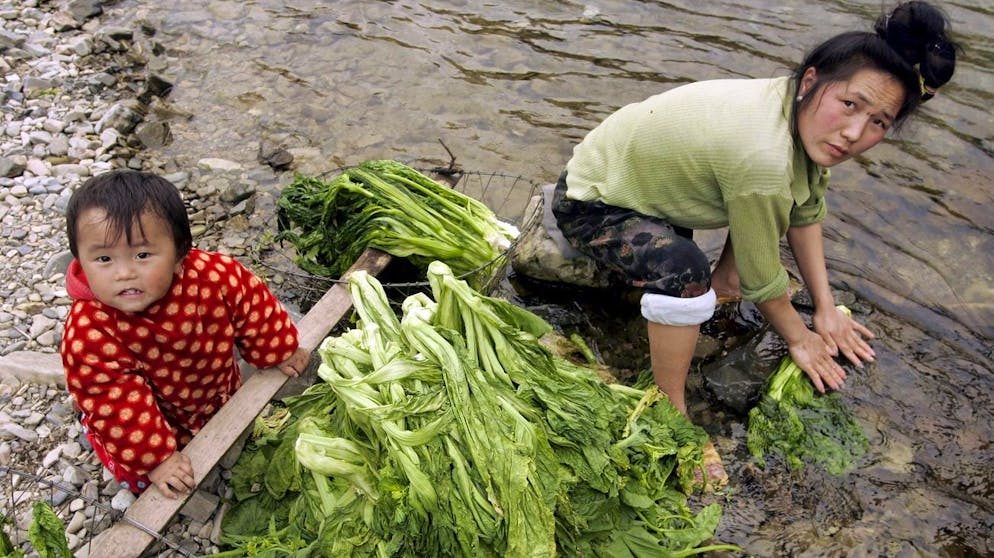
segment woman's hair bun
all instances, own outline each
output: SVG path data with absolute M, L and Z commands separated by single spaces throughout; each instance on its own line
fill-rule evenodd
M 883 38 L 910 66 L 917 66 L 925 85 L 932 90 L 946 84 L 954 73 L 957 46 L 947 36 L 948 21 L 945 15 L 936 7 L 924 1 L 901 2 L 891 13 L 878 18 L 874 27 L 877 35 Z

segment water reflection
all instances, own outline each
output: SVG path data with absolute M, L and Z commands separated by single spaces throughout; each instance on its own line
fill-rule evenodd
M 582 135 L 618 107 L 692 80 L 732 77 L 768 77 L 787 73 L 807 48 L 844 29 L 867 28 L 882 6 L 875 0 L 717 2 L 608 0 L 585 3 L 513 1 L 505 2 L 255 0 L 199 2 L 178 0 L 164 5 L 120 2 L 124 17 L 145 16 L 156 25 L 176 87 L 169 100 L 196 117 L 172 123 L 175 141 L 157 155 L 188 167 L 204 156 L 222 156 L 253 165 L 261 138 L 284 143 L 294 150 L 301 172 L 317 173 L 370 158 L 424 159 L 448 163 L 441 139 L 465 169 L 519 174 L 537 181 L 553 181 Z M 874 442 L 864 467 L 846 479 L 825 478 L 814 471 L 792 474 L 756 471 L 745 457 L 741 418 L 728 418 L 723 431 L 740 457 L 732 463 L 733 487 L 719 537 L 741 544 L 757 555 L 933 555 L 964 556 L 994 553 L 991 457 L 991 345 L 994 340 L 994 182 L 994 128 L 990 111 L 994 94 L 994 7 L 980 0 L 944 3 L 963 46 L 955 79 L 899 136 L 833 171 L 826 249 L 834 281 L 877 309 L 868 323 L 878 334 L 876 364 L 855 376 L 845 395 Z M 289 179 L 285 174 L 267 178 L 274 190 Z

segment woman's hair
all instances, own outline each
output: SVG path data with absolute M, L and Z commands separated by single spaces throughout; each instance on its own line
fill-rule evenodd
M 811 50 L 794 72 L 794 84 L 798 88 L 806 70 L 813 67 L 816 71 L 816 81 L 810 91 L 794 104 L 792 123 L 795 128 L 797 115 L 813 98 L 818 90 L 831 83 L 849 79 L 859 70 L 872 69 L 891 74 L 902 86 L 905 93 L 903 102 L 895 118 L 894 126 L 899 127 L 922 103 L 934 96 L 936 90 L 950 80 L 955 68 L 955 54 L 958 47 L 947 35 L 948 22 L 946 16 L 936 7 L 924 1 L 901 2 L 893 11 L 878 18 L 874 26 L 875 32 L 846 32 L 832 38 Z
M 177 251 L 177 258 L 183 258 L 192 246 L 192 236 L 186 209 L 175 185 L 160 176 L 150 173 L 131 171 L 111 171 L 88 179 L 70 198 L 66 211 L 67 234 L 71 253 L 78 258 L 77 233 L 77 221 L 84 211 L 93 208 L 105 210 L 109 224 L 108 231 L 112 238 L 118 238 L 123 234 L 129 243 L 133 243 L 132 228 L 136 223 L 144 236 L 140 218 L 145 211 L 150 212 L 162 218 L 170 228 Z

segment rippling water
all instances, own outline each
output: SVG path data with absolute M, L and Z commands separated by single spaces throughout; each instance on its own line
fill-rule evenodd
M 768 77 L 787 74 L 806 49 L 840 31 L 868 28 L 882 6 L 877 0 L 715 2 L 607 0 L 585 3 L 516 0 L 499 2 L 258 0 L 205 2 L 177 0 L 159 5 L 117 4 L 129 16 L 147 17 L 156 27 L 176 86 L 169 100 L 196 117 L 172 123 L 175 141 L 159 153 L 191 166 L 201 157 L 225 157 L 253 165 L 261 138 L 294 147 L 301 172 L 316 173 L 376 157 L 447 164 L 449 149 L 464 169 L 510 173 L 541 182 L 554 181 L 582 135 L 620 106 L 690 81 L 726 77 Z M 809 468 L 802 475 L 732 466 L 732 487 L 718 538 L 740 544 L 757 556 L 978 556 L 994 554 L 994 502 L 991 347 L 994 340 L 994 130 L 994 7 L 986 0 L 944 2 L 963 50 L 954 80 L 897 137 L 833 171 L 826 249 L 834 285 L 852 291 L 875 308 L 868 325 L 877 332 L 878 363 L 849 382 L 845 397 L 871 436 L 872 449 L 859 471 L 840 479 L 823 477 Z M 725 425 L 742 450 L 729 459 L 745 460 L 742 422 Z M 289 177 L 273 175 L 269 185 L 277 189 Z

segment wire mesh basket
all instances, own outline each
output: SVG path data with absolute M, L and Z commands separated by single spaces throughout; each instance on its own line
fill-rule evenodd
M 0 556 L 8 555 L 2 545 L 9 540 L 15 556 L 19 550 L 28 558 L 40 555 L 29 537 L 36 504 L 45 503 L 61 521 L 66 544 L 76 558 L 95 556 L 90 550 L 96 537 L 114 525 L 125 523 L 151 536 L 151 544 L 145 556 L 182 557 L 200 556 L 215 545 L 209 537 L 198 537 L 190 532 L 192 522 L 189 510 L 161 534 L 134 521 L 122 512 L 135 498 L 107 473 L 89 445 L 72 403 L 72 399 L 64 387 L 48 384 L 23 383 L 15 384 L 5 377 L 0 395 L 0 510 L 3 520 L 0 529 Z M 222 471 L 207 475 L 200 489 L 215 494 L 219 502 L 225 489 Z M 216 525 L 216 508 L 199 507 L 198 512 L 213 514 L 203 524 Z
M 0 528 L 16 547 L 30 557 L 37 555 L 27 538 L 34 502 L 43 501 L 49 504 L 65 525 L 67 541 L 75 557 L 91 556 L 89 549 L 94 538 L 114 524 L 124 522 L 152 536 L 154 542 L 142 556 L 177 557 L 201 556 L 218 547 L 214 534 L 196 537 L 188 519 L 178 516 L 163 533 L 158 533 L 135 522 L 114 506 L 112 492 L 106 490 L 114 481 L 101 477 L 102 467 L 86 449 L 73 462 L 92 462 L 82 483 L 65 481 L 62 464 L 37 467 L 46 451 L 40 444 L 28 459 L 18 459 L 25 446 L 16 444 L 12 460 L 0 461 L 0 512 L 7 521 Z M 442 167 L 424 169 L 411 165 L 415 169 L 452 188 L 484 203 L 503 221 L 521 227 L 525 220 L 525 210 L 538 188 L 535 182 L 523 177 L 509 174 L 471 171 Z M 337 280 L 305 273 L 293 262 L 293 249 L 261 241 L 249 254 L 255 263 L 285 277 L 283 284 L 274 290 L 295 292 L 301 308 L 318 300 Z M 394 258 L 399 270 L 380 276 L 392 302 L 399 304 L 408 295 L 428 287 L 426 281 L 405 279 L 419 278 L 412 265 L 405 270 L 402 258 Z M 496 258 L 462 277 L 477 275 L 499 280 L 504 275 L 503 269 L 517 244 L 513 243 Z M 37 400 L 36 409 L 46 417 L 51 411 L 41 403 L 42 399 L 59 399 L 48 389 L 48 398 L 24 386 L 15 394 L 28 401 Z M 215 486 L 206 490 L 222 501 L 227 488 L 223 469 L 216 468 L 209 476 L 217 477 Z M 221 512 L 217 512 L 205 522 L 203 531 L 209 531 L 212 523 L 218 526 Z M 81 427 L 67 409 L 63 427 Z M 66 434 L 53 432 L 51 437 L 66 441 Z M 58 401 L 51 404 L 71 408 L 67 401 Z M 205 490 L 206 480 L 199 489 Z
M 423 174 L 485 204 L 500 220 L 520 228 L 529 219 L 525 214 L 532 197 L 539 191 L 539 184 L 522 176 L 495 172 L 469 171 L 448 167 L 421 168 L 411 166 Z M 268 270 L 268 277 L 279 276 L 280 284 L 274 287 L 281 299 L 294 299 L 303 311 L 313 304 L 334 284 L 343 280 L 311 274 L 299 268 L 294 262 L 295 253 L 292 248 L 281 244 L 260 243 L 249 253 L 255 264 Z M 398 305 L 407 296 L 428 287 L 422 272 L 402 262 L 395 262 L 390 270 L 380 276 L 380 280 L 392 302 Z M 475 282 L 481 292 L 489 292 L 501 279 L 509 257 L 517 245 L 516 240 L 497 257 L 475 269 L 461 275 L 460 278 Z M 318 175 L 321 179 L 329 178 L 353 167 L 342 167 Z
M 159 533 L 132 520 L 122 512 L 113 508 L 109 497 L 87 495 L 70 484 L 0 465 L 0 492 L 3 496 L 0 512 L 6 519 L 6 523 L 0 529 L 14 547 L 26 552 L 25 556 L 38 556 L 38 551 L 28 539 L 33 505 L 39 501 L 47 503 L 59 518 L 63 525 L 67 545 L 75 556 L 88 556 L 90 545 L 94 537 L 118 522 L 124 522 L 152 536 L 154 542 L 142 556 L 148 557 L 171 558 L 193 558 L 201 555 L 200 546 Z

